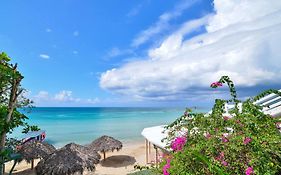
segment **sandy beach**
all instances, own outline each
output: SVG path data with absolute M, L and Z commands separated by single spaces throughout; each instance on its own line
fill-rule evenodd
M 96 164 L 96 171 L 94 172 L 84 172 L 85 175 L 125 175 L 128 173 L 134 172 L 134 165 L 138 164 L 139 165 L 145 165 L 145 146 L 144 141 L 142 142 L 136 142 L 124 143 L 123 148 L 119 151 L 112 152 L 108 152 L 105 160 L 100 159 L 102 160 L 101 161 L 97 166 Z M 25 161 L 20 162 L 22 163 L 17 164 L 13 173 L 13 174 L 18 175 L 34 175 L 36 174 L 34 170 L 30 170 L 31 165 L 26 163 Z M 12 162 L 10 162 L 5 165 L 7 174 L 12 166 Z M 40 160 L 35 160 L 35 166 L 39 161 Z

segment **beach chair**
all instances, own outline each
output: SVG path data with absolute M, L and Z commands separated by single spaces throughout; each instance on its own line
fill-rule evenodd
M 14 169 L 17 162 L 21 159 L 21 155 L 17 153 L 14 153 L 12 149 L 11 148 L 7 148 L 3 151 L 3 155 L 4 155 L 6 156 L 2 156 L 0 159 L 0 164 L 3 164 L 3 170 L 0 170 L 0 175 L 4 174 L 5 172 L 5 163 L 10 161 L 14 161 L 14 163 L 9 173 L 9 175 L 12 175 L 12 173 Z

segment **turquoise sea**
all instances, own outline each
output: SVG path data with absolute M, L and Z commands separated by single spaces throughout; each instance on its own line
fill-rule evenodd
M 139 141 L 143 140 L 141 134 L 142 128 L 158 125 L 168 124 L 183 114 L 185 108 L 77 108 L 68 108 L 39 107 L 32 109 L 31 113 L 26 114 L 29 118 L 28 123 L 38 125 L 41 129 L 46 131 L 46 140 L 57 147 L 61 147 L 70 142 L 75 142 L 81 144 L 86 144 L 103 135 L 110 135 L 124 142 Z M 15 136 L 21 136 L 19 131 L 15 133 Z

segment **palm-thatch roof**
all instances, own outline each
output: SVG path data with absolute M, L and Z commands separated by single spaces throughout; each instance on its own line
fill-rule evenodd
M 70 175 L 76 173 L 80 173 L 82 174 L 84 170 L 94 171 L 95 169 L 95 164 L 99 163 L 100 158 L 101 158 L 99 154 L 95 151 L 83 146 L 73 143 L 71 143 L 58 150 L 52 154 L 46 159 L 42 159 L 37 165 L 36 169 L 36 173 L 39 175 Z
M 90 149 L 102 152 L 103 154 L 104 160 L 106 156 L 105 154 L 106 152 L 111 151 L 113 152 L 115 150 L 120 151 L 118 150 L 122 149 L 122 142 L 119 142 L 121 141 L 115 139 L 112 137 L 104 135 L 104 136 L 101 137 L 95 140 L 90 144 L 88 146 Z
M 43 159 L 48 157 L 48 156 L 54 152 L 55 152 L 56 148 L 52 145 L 51 145 L 46 142 L 42 142 L 34 140 L 26 143 L 22 145 L 18 152 L 19 153 L 22 155 L 22 159 L 26 160 L 29 163 L 33 161 L 35 159 L 39 158 L 43 158 Z
M 87 146 L 91 149 L 102 152 L 114 151 L 115 150 L 120 151 L 118 150 L 122 149 L 122 145 L 123 146 L 121 141 L 117 140 L 112 137 L 104 135 L 104 136 L 101 137 L 95 140 L 89 145 Z

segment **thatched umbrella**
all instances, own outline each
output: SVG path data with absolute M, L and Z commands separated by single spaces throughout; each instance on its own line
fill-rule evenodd
M 34 167 L 34 159 L 43 158 L 43 159 L 48 157 L 48 156 L 54 152 L 55 152 L 56 148 L 52 145 L 51 145 L 46 142 L 42 142 L 35 140 L 26 143 L 22 145 L 18 152 L 19 153 L 22 155 L 22 159 L 26 160 L 29 163 L 31 163 L 31 169 L 35 168 Z
M 99 154 L 95 151 L 83 146 L 73 143 L 71 143 L 58 150 L 52 154 L 46 159 L 42 159 L 37 165 L 36 169 L 36 173 L 39 175 L 68 175 L 76 173 L 81 173 L 81 175 L 85 169 L 92 171 L 96 170 L 95 169 L 95 164 L 99 163 L 100 158 L 101 158 Z
M 95 140 L 89 145 L 88 146 L 90 149 L 102 152 L 104 156 L 104 160 L 106 156 L 105 154 L 106 152 L 111 151 L 113 152 L 115 150 L 119 151 L 122 147 L 122 142 L 113 138 L 114 137 L 106 136 L 105 135 Z

